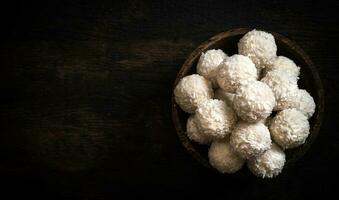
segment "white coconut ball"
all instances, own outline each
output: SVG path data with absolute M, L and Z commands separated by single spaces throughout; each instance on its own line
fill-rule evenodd
M 290 92 L 290 93 L 285 96 L 287 97 L 282 98 L 277 105 L 277 110 L 283 110 L 289 108 L 295 108 L 302 112 L 304 114 L 309 118 L 314 114 L 316 105 L 313 98 L 306 90 L 302 89 L 298 89 L 298 90 Z
M 214 94 L 214 98 L 217 99 L 225 101 L 227 105 L 232 106 L 233 106 L 233 102 L 235 94 L 227 92 L 226 92 L 223 90 L 219 88 L 220 89 L 215 90 Z
M 213 97 L 213 90 L 210 81 L 199 75 L 195 74 L 184 77 L 184 78 L 181 79 L 175 88 L 174 92 L 176 103 L 186 112 L 190 113 L 194 113 L 197 108 L 199 104 Z
M 239 117 L 246 121 L 252 122 L 256 122 L 264 119 L 268 117 L 271 113 L 276 103 L 274 95 L 271 89 L 265 83 L 258 81 L 253 81 L 247 85 L 241 86 L 237 89 L 234 99 L 233 104 L 234 108 L 236 112 Z
M 250 159 L 247 163 L 247 165 L 251 172 L 257 176 L 264 178 L 272 178 L 280 174 L 284 166 L 286 159 L 285 153 L 281 150 L 279 146 L 273 143 L 271 147 L 271 148 L 261 155 L 252 159 Z
M 204 134 L 200 131 L 198 129 L 195 122 L 195 115 L 191 115 L 188 119 L 187 122 L 186 131 L 188 138 L 200 144 L 210 144 L 212 140 L 213 139 L 209 136 Z
M 300 73 L 300 67 L 297 66 L 294 62 L 294 61 L 286 57 L 282 56 L 277 56 L 279 57 L 274 58 L 272 62 L 268 65 L 267 65 L 265 70 L 267 71 L 274 70 L 279 70 L 283 71 L 288 74 L 295 77 L 298 77 Z
M 224 101 L 215 99 L 210 99 L 199 105 L 198 109 L 196 111 L 196 119 L 195 121 L 199 130 L 203 132 L 203 134 L 209 135 L 215 138 L 223 138 L 229 134 L 233 128 L 237 121 L 237 117 L 235 113 L 232 108 L 228 106 Z
M 257 70 L 251 59 L 246 56 L 240 55 L 234 55 L 230 57 L 229 57 L 222 62 L 219 66 L 219 70 L 216 78 L 220 88 L 227 92 L 235 92 L 235 91 L 240 85 L 244 85 L 247 84 L 252 81 L 257 80 L 258 77 Z
M 293 109 L 287 109 L 279 112 L 272 120 L 270 126 L 270 130 L 273 140 L 284 149 L 287 149 L 297 147 L 304 143 L 308 136 L 310 128 L 309 123 L 306 116 L 301 112 L 296 109 L 292 108 Z
M 261 81 L 267 84 L 272 90 L 275 96 L 277 103 L 278 105 L 280 101 L 280 100 L 285 97 L 288 93 L 295 91 L 298 89 L 297 81 L 297 77 L 292 76 L 281 70 L 274 70 L 267 72 L 267 73 L 264 78 L 261 79 Z
M 223 141 L 219 140 L 215 140 L 211 145 L 209 149 L 208 155 L 210 164 L 221 173 L 234 173 L 242 168 L 242 167 L 244 163 L 244 159 L 237 155 L 233 150 L 230 145 L 228 141 L 223 140 Z
M 201 54 L 200 58 L 197 65 L 197 73 L 203 76 L 209 80 L 211 81 L 212 85 L 214 88 L 218 86 L 216 80 L 216 76 L 218 71 L 218 67 L 221 62 L 226 58 L 227 58 L 227 54 L 225 54 L 222 50 L 218 49 L 213 49 L 206 51 L 207 52 Z
M 239 40 L 238 45 L 238 50 L 239 54 L 240 54 L 250 57 L 255 64 L 257 68 L 264 68 L 275 56 L 276 58 L 277 47 L 273 35 L 269 33 L 263 31 L 259 31 L 255 29 L 247 33 Z
M 271 147 L 271 139 L 269 130 L 263 123 L 259 122 L 257 123 L 239 122 L 234 129 L 231 135 L 230 139 L 230 143 L 235 152 L 244 158 L 248 159 L 254 157 L 258 156 L 262 154 Z

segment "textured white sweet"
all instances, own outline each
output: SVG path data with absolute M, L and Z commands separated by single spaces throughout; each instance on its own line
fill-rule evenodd
M 219 70 L 216 77 L 218 83 L 220 88 L 222 88 L 224 91 L 233 93 L 240 85 L 244 85 L 247 84 L 252 81 L 257 80 L 258 77 L 257 70 L 251 59 L 246 56 L 240 55 L 234 55 L 230 57 L 229 57 L 222 62 L 219 66 Z
M 274 70 L 267 72 L 267 73 L 264 78 L 261 79 L 261 81 L 267 84 L 272 90 L 275 96 L 276 101 L 278 105 L 280 101 L 283 98 L 290 92 L 296 91 L 298 88 L 297 81 L 297 77 L 292 76 L 281 70 Z M 276 110 L 277 108 L 273 109 Z
M 213 90 L 210 81 L 209 81 L 203 77 L 197 74 L 193 74 L 185 77 L 181 79 L 175 88 L 174 92 L 176 103 L 186 112 L 190 113 L 194 113 L 198 106 L 200 104 L 204 101 L 205 101 L 212 98 L 213 96 Z
M 294 61 L 286 57 L 282 56 L 279 56 L 275 58 L 271 61 L 273 62 L 267 65 L 265 70 L 267 71 L 274 70 L 281 70 L 290 75 L 296 77 L 298 77 L 300 73 L 300 67 L 297 66 L 294 62 Z
M 230 143 L 235 152 L 244 158 L 248 159 L 254 157 L 258 156 L 262 154 L 271 147 L 271 140 L 270 133 L 268 129 L 264 124 L 260 122 L 256 123 L 250 123 L 241 121 L 237 124 L 232 133 L 230 139 Z
M 249 160 L 247 163 L 247 165 L 251 172 L 257 176 L 264 178 L 272 178 L 280 174 L 284 166 L 286 157 L 284 152 L 280 149 L 278 145 L 272 143 L 272 147 L 263 154 L 259 156 Z
M 200 58 L 197 65 L 197 73 L 203 76 L 209 80 L 211 81 L 213 87 L 217 87 L 216 76 L 218 69 L 219 64 L 226 58 L 227 58 L 227 54 L 225 54 L 222 50 L 218 49 L 217 50 L 213 49 L 207 51 L 206 52 L 201 54 Z
M 216 99 L 223 100 L 228 105 L 232 107 L 233 105 L 233 101 L 235 94 L 227 92 L 226 92 L 223 90 L 219 88 L 220 89 L 215 90 L 214 94 L 214 98 Z
M 316 106 L 313 98 L 312 97 L 306 90 L 302 89 L 298 89 L 298 90 L 290 92 L 290 93 L 285 96 L 287 97 L 282 98 L 276 106 L 277 110 L 283 110 L 289 108 L 295 108 L 302 112 L 303 113 L 309 118 L 314 114 L 315 110 L 315 106 Z
M 279 112 L 272 120 L 270 126 L 270 130 L 273 140 L 284 149 L 293 148 L 299 146 L 304 143 L 308 136 L 310 127 L 306 116 L 301 112 L 296 109 L 292 108 L 293 109 L 287 109 Z
M 251 58 L 252 60 L 255 64 L 257 68 L 264 68 L 275 56 L 276 58 L 277 47 L 273 35 L 269 33 L 263 31 L 259 31 L 254 29 L 243 36 L 238 43 L 238 50 L 239 54 L 245 55 Z
M 212 137 L 206 135 L 199 131 L 196 125 L 195 120 L 195 115 L 191 115 L 188 119 L 186 128 L 187 136 L 192 140 L 200 144 L 210 144 L 212 140 Z
M 242 119 L 246 121 L 252 122 L 256 122 L 266 118 L 270 115 L 275 105 L 275 99 L 274 95 L 272 91 L 265 83 L 258 81 L 253 81 L 247 85 L 241 86 L 237 89 L 234 99 L 233 106 L 238 116 Z
M 242 168 L 242 167 L 244 163 L 244 159 L 237 155 L 232 149 L 228 141 L 224 140 L 223 141 L 215 140 L 211 145 L 209 149 L 208 155 L 210 164 L 216 169 L 222 173 L 234 173 Z
M 221 100 L 211 99 L 206 101 L 199 105 L 198 109 L 196 110 L 195 121 L 199 130 L 205 134 L 215 138 L 223 138 L 229 134 L 233 128 L 237 121 L 237 117 L 235 113 L 231 107 L 227 106 L 225 102 Z

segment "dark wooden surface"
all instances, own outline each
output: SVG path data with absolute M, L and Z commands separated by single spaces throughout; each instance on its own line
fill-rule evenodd
M 120 2 L 108 1 L 94 1 L 87 3 L 80 1 L 60 1 L 56 3 L 31 3 L 13 2 L 0 8 L 1 13 L 0 64 L 1 68 L 0 139 L 0 170 L 1 192 L 12 191 L 11 195 L 36 195 L 45 199 L 55 198 L 72 199 L 108 199 L 119 194 L 141 196 L 154 191 L 168 194 L 186 196 L 215 194 L 224 198 L 237 196 L 261 196 L 278 199 L 310 197 L 317 193 L 329 194 L 337 189 L 338 168 L 336 163 L 339 158 L 338 107 L 339 94 L 338 71 L 339 19 L 338 14 L 339 4 L 334 1 L 324 1 L 301 3 L 271 0 L 260 3 L 256 1 L 135 1 L 125 0 Z M 221 176 L 203 167 L 190 156 L 182 146 L 175 132 L 171 118 L 171 90 L 176 74 L 188 55 L 203 41 L 217 33 L 236 27 L 250 27 L 278 32 L 297 42 L 308 54 L 318 68 L 326 93 L 326 114 L 319 136 L 305 156 L 275 180 L 261 180 L 254 177 Z

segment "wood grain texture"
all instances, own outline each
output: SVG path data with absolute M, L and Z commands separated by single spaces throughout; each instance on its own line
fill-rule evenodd
M 339 32 L 337 11 L 339 7 L 336 1 L 303 2 L 269 1 L 183 1 L 87 1 L 36 2 L 14 2 L 0 7 L 2 32 L 0 39 L 1 92 L 0 105 L 0 163 L 1 177 L 10 190 L 25 189 L 32 195 L 39 187 L 39 195 L 76 199 L 103 199 L 128 189 L 130 196 L 150 192 L 140 185 L 157 185 L 159 192 L 190 193 L 190 188 L 207 192 L 206 187 L 218 191 L 220 196 L 233 197 L 240 185 L 248 196 L 283 198 L 306 198 L 312 194 L 301 191 L 327 192 L 334 191 L 335 185 L 329 183 L 339 175 L 334 164 L 339 157 L 339 141 L 337 121 L 339 95 L 337 49 Z M 263 181 L 255 178 L 231 177 L 226 180 L 204 168 L 190 156 L 182 146 L 175 132 L 171 118 L 171 93 L 176 74 L 188 56 L 199 44 L 217 33 L 238 27 L 260 28 L 280 33 L 297 42 L 307 53 L 317 67 L 324 85 L 326 97 L 326 114 L 320 135 L 303 158 L 275 180 Z

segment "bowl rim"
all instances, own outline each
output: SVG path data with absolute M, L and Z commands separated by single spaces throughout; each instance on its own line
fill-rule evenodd
M 181 142 L 188 152 L 201 164 L 207 168 L 211 169 L 214 171 L 216 171 L 209 163 L 204 156 L 196 151 L 192 143 L 186 135 L 185 131 L 181 125 L 178 111 L 179 107 L 175 102 L 174 93 L 174 89 L 178 83 L 186 74 L 192 67 L 197 57 L 200 57 L 201 53 L 209 49 L 213 45 L 224 38 L 232 36 L 243 35 L 252 30 L 252 28 L 238 28 L 234 29 L 231 29 L 227 31 L 219 33 L 213 36 L 199 45 L 192 53 L 190 53 L 177 74 L 173 85 L 172 92 L 171 102 L 172 114 L 172 118 L 175 128 L 177 134 Z M 316 119 L 312 127 L 312 134 L 309 135 L 308 142 L 303 145 L 303 150 L 297 152 L 297 154 L 284 165 L 287 167 L 294 163 L 298 160 L 307 152 L 319 133 L 321 125 L 323 120 L 325 107 L 324 92 L 323 86 L 318 72 L 314 64 L 310 58 L 306 53 L 297 43 L 282 35 L 278 33 L 270 31 L 265 31 L 270 33 L 281 42 L 283 43 L 299 54 L 311 72 L 314 82 L 316 88 L 317 96 L 319 97 L 316 108 Z

